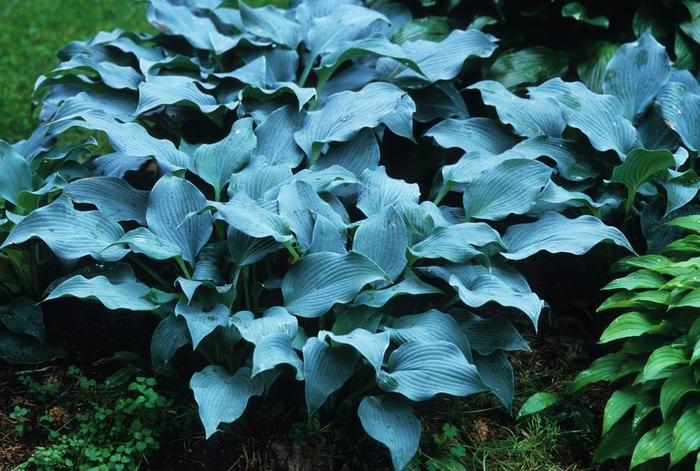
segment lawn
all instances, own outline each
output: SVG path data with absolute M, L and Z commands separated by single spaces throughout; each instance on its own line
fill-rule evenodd
M 58 61 L 56 54 L 68 41 L 89 39 L 98 32 L 118 28 L 133 31 L 146 31 L 149 26 L 144 16 L 145 4 L 133 0 L 4 0 L 0 12 L 0 92 L 0 139 L 12 142 L 24 138 L 31 132 L 37 121 L 31 103 L 33 87 L 37 77 L 50 71 Z

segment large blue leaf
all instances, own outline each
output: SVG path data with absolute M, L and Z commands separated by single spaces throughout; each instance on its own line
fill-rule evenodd
M 380 396 L 367 396 L 362 400 L 358 409 L 358 415 L 363 427 L 367 434 L 387 447 L 390 451 L 393 465 L 395 470 L 400 471 L 408 464 L 416 453 L 420 442 L 421 426 L 420 422 L 415 416 L 411 407 L 408 402 L 392 395 L 382 395 Z
M 390 354 L 386 369 L 379 376 L 379 387 L 386 391 L 399 393 L 414 401 L 423 401 L 442 393 L 458 396 L 464 396 L 485 391 L 487 388 L 479 377 L 475 366 L 467 361 L 463 353 L 452 343 L 441 341 L 424 342 L 420 341 L 414 341 L 403 344 Z
M 306 342 L 303 348 L 305 386 L 305 398 L 309 415 L 311 415 L 327 400 L 328 396 L 344 385 L 352 374 L 357 358 L 352 349 L 344 346 L 338 347 L 333 347 L 315 337 L 310 337 Z
M 338 93 L 330 97 L 319 110 L 307 113 L 303 128 L 295 134 L 295 140 L 308 156 L 313 156 L 313 146 L 326 143 L 348 141 L 363 128 L 374 128 L 382 124 L 387 125 L 394 133 L 412 139 L 412 116 L 415 111 L 415 104 L 407 93 L 393 85 L 379 82 L 369 84 L 358 92 L 348 91 Z
M 194 152 L 194 171 L 205 181 L 214 187 L 215 195 L 218 199 L 224 186 L 229 180 L 234 172 L 238 171 L 246 165 L 256 144 L 256 137 L 253 132 L 253 121 L 250 117 L 235 121 L 228 135 L 217 143 L 200 145 Z
M 3 141 L 0 141 L 0 198 L 4 199 L 14 204 L 16 203 L 16 197 L 19 192 L 23 190 L 32 189 L 32 176 L 31 171 L 27 162 L 23 157 L 13 150 L 11 146 Z
M 250 368 L 239 368 L 233 376 L 227 370 L 220 366 L 210 365 L 192 376 L 190 384 L 199 407 L 199 415 L 205 429 L 205 433 L 207 438 L 217 431 L 218 426 L 222 423 L 229 423 L 238 419 L 244 412 L 250 397 L 261 395 L 264 389 L 264 384 L 261 378 L 250 378 Z
M 36 237 L 42 239 L 57 256 L 66 260 L 74 260 L 87 255 L 99 260 L 109 261 L 120 260 L 129 250 L 114 245 L 124 233 L 120 225 L 98 211 L 77 211 L 66 197 L 60 197 L 50 204 L 32 212 L 20 221 L 10 233 L 0 247 L 21 243 L 31 238 Z
M 353 240 L 353 250 L 371 259 L 388 275 L 390 279 L 395 280 L 403 271 L 407 263 L 406 252 L 408 245 L 408 240 L 406 228 L 400 215 L 393 207 L 387 206 L 380 212 L 373 215 L 363 221 L 356 231 Z
M 492 81 L 481 81 L 469 87 L 480 91 L 485 104 L 495 107 L 501 122 L 511 125 L 518 135 L 529 137 L 543 136 L 560 137 L 566 125 L 561 111 L 557 105 L 548 100 L 535 98 L 527 99 L 520 98 L 509 91 L 500 83 Z
M 514 225 L 509 228 L 503 238 L 504 243 L 508 247 L 508 251 L 502 254 L 506 258 L 514 260 L 521 260 L 541 251 L 546 251 L 552 253 L 570 253 L 578 255 L 586 253 L 594 246 L 602 242 L 612 243 L 635 253 L 633 249 L 622 232 L 617 228 L 605 225 L 600 219 L 586 215 L 571 219 L 557 213 L 548 213 L 536 222 Z
M 69 197 L 75 202 L 93 204 L 105 215 L 117 221 L 123 221 L 132 220 L 144 225 L 146 224 L 146 210 L 149 192 L 132 188 L 124 179 L 112 177 L 90 177 L 73 181 L 64 188 L 63 193 Z
M 292 314 L 303 317 L 318 317 L 324 315 L 335 303 L 348 303 L 369 283 L 380 280 L 385 279 L 386 275 L 377 265 L 363 255 L 351 252 L 344 255 L 326 252 L 327 253 L 315 253 L 304 257 L 286 273 L 282 282 L 282 291 L 286 307 Z
M 637 41 L 622 45 L 608 63 L 603 84 L 604 93 L 616 96 L 622 104 L 624 109 L 624 116 L 632 122 L 642 115 L 651 104 L 657 94 L 668 78 L 671 71 L 671 62 L 666 52 L 665 47 L 656 41 L 648 29 L 641 35 Z
M 581 130 L 588 138 L 594 148 L 600 151 L 615 150 L 619 155 L 623 156 L 634 147 L 637 141 L 636 131 L 632 124 L 625 116 L 625 110 L 621 102 L 615 96 L 594 94 L 579 82 L 565 82 L 558 78 L 549 80 L 540 86 L 528 89 L 532 98 L 551 98 L 559 104 L 568 125 Z

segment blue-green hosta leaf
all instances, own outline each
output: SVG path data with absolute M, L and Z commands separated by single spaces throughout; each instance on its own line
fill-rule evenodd
M 421 295 L 440 294 L 444 294 L 441 290 L 429 284 L 424 282 L 407 269 L 405 279 L 399 283 L 383 289 L 377 290 L 364 290 L 354 299 L 353 304 L 377 308 L 382 307 L 395 297 L 406 295 L 416 296 Z
M 581 158 L 574 142 L 569 140 L 540 136 L 525 140 L 520 142 L 510 149 L 506 150 L 503 155 L 514 158 L 536 159 L 542 157 L 547 157 L 551 159 L 556 163 L 557 169 L 560 175 L 568 180 L 575 181 L 580 181 L 597 176 L 597 174 L 590 164 Z
M 267 208 L 262 206 L 242 193 L 237 193 L 226 203 L 215 203 L 211 205 L 216 208 L 219 216 L 232 227 L 241 232 L 255 238 L 260 238 L 273 237 L 277 242 L 284 243 L 290 241 L 293 237 L 286 221 L 276 213 Z
M 376 33 L 371 36 L 349 41 L 342 42 L 336 46 L 335 50 L 330 53 L 323 56 L 318 67 L 315 70 L 321 84 L 325 83 L 339 66 L 344 62 L 360 56 L 370 55 L 390 58 L 412 69 L 422 76 L 419 66 L 412 60 L 413 58 L 402 47 L 392 42 L 383 34 Z
M 182 251 L 177 245 L 165 239 L 158 237 L 145 227 L 139 227 L 128 232 L 121 237 L 113 244 L 127 244 L 133 253 L 141 253 L 152 259 L 159 260 L 165 260 L 182 256 Z
M 594 148 L 600 151 L 614 150 L 620 155 L 624 155 L 635 146 L 637 140 L 636 131 L 632 124 L 625 116 L 625 111 L 621 102 L 615 96 L 594 94 L 579 82 L 565 82 L 558 78 L 549 80 L 540 86 L 528 89 L 532 98 L 550 98 L 556 100 L 560 107 L 568 125 L 581 130 L 588 138 Z
M 521 260 L 529 257 L 540 251 L 546 251 L 550 253 L 571 253 L 577 255 L 584 254 L 600 242 L 609 242 L 624 248 L 635 254 L 634 250 L 622 232 L 615 227 L 607 226 L 599 219 L 592 216 L 586 215 L 571 219 L 557 213 L 548 213 L 539 220 L 534 222 L 514 225 L 508 228 L 502 240 L 509 249 L 501 255 L 512 260 Z
M 357 188 L 360 182 L 353 173 L 338 165 L 336 165 L 320 170 L 316 170 L 304 169 L 295 174 L 290 181 L 303 182 L 309 184 L 316 193 L 326 192 L 338 196 L 354 196 L 357 192 Z M 339 208 L 334 207 L 337 213 L 341 215 L 347 212 L 346 210 L 339 211 Z M 333 207 L 333 202 L 329 200 L 328 203 Z M 349 222 L 349 218 L 342 217 L 347 222 Z M 329 194 L 326 198 L 330 198 Z
M 497 350 L 513 351 L 522 350 L 528 350 L 527 344 L 515 327 L 505 316 L 497 315 L 487 318 L 483 318 L 471 313 L 466 312 L 457 314 L 456 318 L 463 332 L 467 335 L 472 349 L 485 356 L 490 355 Z
M 483 356 L 478 353 L 474 354 L 474 363 L 477 369 L 479 376 L 508 411 L 511 412 L 515 383 L 513 369 L 511 364 L 505 352 L 500 349 L 487 356 Z
M 511 214 L 524 214 L 534 205 L 537 196 L 547 184 L 552 173 L 552 169 L 536 160 L 516 159 L 509 159 L 481 173 L 471 181 L 464 192 L 463 198 L 466 217 L 493 220 L 499 220 Z
M 280 108 L 271 113 L 255 130 L 255 134 L 258 140 L 256 154 L 265 156 L 268 162 L 273 165 L 284 165 L 290 168 L 296 168 L 303 159 L 303 153 L 294 140 L 294 133 L 301 128 L 304 118 L 304 114 L 296 111 L 290 104 Z
M 387 83 L 378 82 L 368 84 L 359 92 L 347 91 L 332 95 L 319 110 L 308 112 L 302 130 L 295 133 L 295 140 L 308 156 L 313 156 L 312 146 L 325 143 L 348 141 L 363 128 L 374 128 L 383 123 L 397 135 L 412 139 L 412 116 L 415 111 L 415 104 L 407 93 L 393 85 Z
M 332 206 L 321 198 L 310 184 L 304 181 L 295 181 L 282 187 L 278 196 L 279 214 L 289 222 L 289 226 L 296 236 L 303 253 L 309 248 L 312 242 L 314 227 L 314 215 L 320 215 L 331 221 L 341 235 L 341 239 L 345 240 L 346 225 L 341 216 L 336 212 Z
M 464 396 L 489 390 L 480 378 L 474 365 L 468 362 L 463 353 L 452 343 L 441 341 L 432 341 L 428 343 L 419 341 L 412 341 L 402 345 L 392 352 L 388 360 L 386 371 L 382 371 L 379 376 L 379 387 L 386 391 L 399 393 L 414 401 L 423 401 L 442 393 L 457 396 Z
M 91 57 L 87 54 L 78 54 L 67 61 L 63 62 L 53 70 L 51 75 L 55 77 L 62 77 L 73 75 L 79 78 L 79 80 L 89 83 L 94 83 L 81 72 L 87 69 L 94 71 L 99 77 L 104 84 L 110 88 L 118 90 L 123 89 L 130 89 L 135 90 L 143 79 L 142 75 L 131 67 L 119 65 L 113 62 L 103 61 L 96 61 L 95 57 Z
M 253 158 L 244 169 L 231 175 L 228 188 L 229 199 L 234 198 L 236 194 L 242 192 L 253 200 L 268 199 L 268 197 L 276 196 L 276 189 L 280 187 L 282 183 L 291 179 L 293 174 L 289 166 L 284 164 L 274 165 L 270 165 L 263 156 L 254 156 Z
M 353 252 L 344 255 L 333 253 L 316 253 L 304 257 L 287 272 L 282 282 L 282 291 L 286 307 L 292 314 L 302 317 L 318 317 L 324 314 L 336 303 L 348 303 L 359 293 L 366 284 L 385 279 L 386 275 L 376 264 L 364 256 Z
M 387 175 L 385 167 L 381 166 L 375 170 L 366 170 L 362 172 L 361 179 L 364 186 L 360 192 L 357 202 L 357 207 L 367 216 L 371 216 L 382 211 L 382 209 L 397 202 L 413 203 L 417 203 L 420 197 L 420 190 L 417 184 L 410 184 L 402 180 L 392 178 Z
M 443 279 L 456 289 L 462 302 L 467 306 L 477 308 L 490 302 L 494 302 L 502 306 L 515 308 L 525 313 L 532 321 L 535 328 L 541 311 L 545 303 L 535 294 L 531 290 L 528 284 L 520 274 L 511 269 L 495 266 L 488 268 L 478 265 L 449 265 L 441 267 L 428 267 L 421 270 L 427 274 Z
M 482 254 L 474 246 L 481 247 L 493 243 L 502 245 L 500 234 L 484 223 L 462 223 L 439 227 L 425 239 L 410 248 L 411 254 L 418 258 L 442 258 L 457 263 L 463 263 Z
M 695 171 L 691 169 L 681 173 L 669 169 L 669 179 L 660 183 L 666 191 L 667 197 L 667 205 L 664 217 L 669 215 L 673 211 L 684 206 L 694 199 L 700 189 L 700 179 Z
M 150 351 L 151 361 L 154 370 L 159 373 L 166 373 L 173 368 L 168 364 L 179 349 L 190 343 L 190 339 L 187 326 L 184 320 L 176 317 L 173 313 L 163 319 L 156 328 L 151 339 Z
M 50 204 L 32 212 L 21 220 L 13 229 L 0 247 L 21 243 L 33 237 L 39 237 L 60 258 L 67 260 L 74 260 L 87 255 L 98 260 L 109 261 L 120 260 L 129 250 L 112 245 L 125 233 L 119 224 L 98 211 L 77 211 L 66 197 L 59 197 Z
M 483 103 L 495 107 L 501 122 L 512 125 L 517 134 L 525 137 L 548 136 L 556 138 L 560 137 L 566 125 L 561 111 L 557 105 L 548 100 L 540 99 L 524 99 L 513 94 L 500 83 L 492 81 L 481 81 L 468 88 L 480 90 Z
M 185 5 L 173 4 L 168 0 L 149 0 L 147 14 L 148 21 L 166 35 L 180 36 L 184 38 L 195 48 L 205 50 L 212 50 L 217 54 L 221 54 L 231 49 L 237 45 L 240 38 L 221 34 L 210 17 L 194 15 L 190 6 Z
M 420 421 L 416 418 L 410 405 L 407 401 L 393 395 L 382 395 L 380 396 L 367 396 L 362 400 L 358 409 L 358 415 L 364 429 L 369 436 L 386 446 L 390 451 L 393 465 L 395 470 L 399 471 L 403 470 L 417 452 L 420 440 L 421 428 Z
M 357 358 L 352 349 L 342 346 L 333 347 L 315 337 L 310 337 L 306 342 L 303 348 L 303 366 L 305 382 L 305 398 L 309 415 L 313 414 L 326 400 L 330 395 L 345 384 L 352 374 Z
M 608 63 L 603 84 L 604 93 L 616 96 L 622 104 L 624 109 L 624 116 L 632 122 L 642 115 L 650 105 L 668 78 L 671 70 L 671 63 L 664 46 L 656 41 L 648 29 L 635 42 L 623 44 Z
M 117 221 L 123 221 L 132 220 L 144 225 L 146 224 L 146 209 L 148 201 L 148 192 L 133 188 L 124 179 L 111 177 L 89 177 L 73 181 L 64 188 L 63 193 L 69 197 L 75 202 L 93 204 L 105 215 Z
M 347 142 L 335 143 L 330 144 L 329 150 L 318 159 L 312 167 L 312 170 L 319 170 L 326 169 L 335 165 L 338 165 L 348 170 L 359 177 L 365 169 L 374 170 L 379 166 L 380 152 L 374 132 L 370 129 L 366 129 L 361 131 L 353 138 Z
M 526 213 L 531 216 L 538 217 L 549 212 L 563 212 L 566 208 L 573 207 L 601 208 L 607 201 L 603 203 L 598 203 L 585 193 L 569 191 L 561 187 L 550 180 L 547 185 L 537 197 L 535 205 Z
M 461 120 L 449 119 L 441 122 L 429 129 L 424 135 L 433 138 L 439 146 L 446 148 L 459 148 L 467 152 L 478 150 L 492 154 L 500 154 L 515 145 L 517 139 L 502 128 L 496 121 L 485 118 L 478 117 Z
M 662 115 L 664 120 L 668 126 L 678 133 L 685 145 L 691 150 L 696 151 L 700 150 L 700 130 L 695 125 L 700 117 L 700 95 L 694 93 L 689 90 L 687 85 L 679 82 L 669 82 L 664 87 L 659 94 L 656 99 L 661 108 Z
M 392 342 L 403 344 L 413 341 L 419 341 L 427 343 L 435 341 L 442 341 L 451 343 L 458 347 L 467 360 L 471 361 L 471 350 L 468 339 L 461 330 L 455 319 L 450 315 L 434 309 L 419 314 L 402 316 L 394 320 L 390 326 L 385 326 L 384 330 L 390 333 Z
M 298 103 L 298 110 L 301 111 L 301 108 L 316 95 L 316 89 L 299 87 L 296 83 L 289 81 L 278 81 L 274 74 L 275 58 L 270 58 L 270 63 L 268 66 L 268 59 L 264 56 L 260 56 L 246 65 L 231 72 L 215 74 L 218 78 L 234 78 L 247 86 L 241 92 L 244 97 L 260 98 L 264 99 L 278 94 L 282 92 L 292 93 L 296 96 Z
M 256 144 L 257 139 L 253 132 L 253 118 L 244 118 L 236 121 L 233 125 L 229 133 L 224 139 L 212 144 L 203 144 L 197 147 L 194 153 L 194 171 L 205 181 L 214 187 L 215 195 L 220 195 L 223 188 L 234 172 L 241 170 L 247 163 Z
M 302 40 L 304 33 L 301 25 L 290 18 L 286 11 L 267 5 L 260 8 L 252 8 L 244 2 L 239 2 L 241 18 L 247 32 L 254 34 L 259 37 L 271 40 L 276 43 L 287 47 L 294 50 Z
M 382 211 L 369 217 L 362 222 L 355 233 L 353 240 L 353 250 L 371 259 L 388 275 L 391 280 L 395 280 L 403 271 L 407 263 L 406 252 L 408 245 L 408 239 L 405 225 L 399 213 L 393 207 L 387 206 Z
M 296 372 L 296 380 L 300 381 L 304 379 L 302 362 L 298 355 L 294 350 L 292 341 L 283 334 L 273 334 L 263 337 L 256 345 L 253 354 L 253 366 L 252 375 L 256 376 L 264 372 L 272 370 L 281 365 L 290 365 Z
M 389 23 L 389 19 L 379 11 L 341 0 L 335 1 L 307 3 L 299 6 L 296 11 L 297 20 L 306 27 L 306 35 L 304 42 L 310 52 L 307 62 L 313 64 L 319 55 L 334 51 L 337 45 L 343 42 L 368 36 L 373 32 L 377 31 L 380 23 Z
M 346 334 L 340 335 L 327 331 L 320 331 L 317 337 L 321 340 L 325 340 L 329 338 L 334 342 L 352 347 L 365 358 L 378 374 L 379 373 L 383 363 L 385 353 L 390 343 L 390 336 L 388 332 L 374 333 L 361 328 L 357 328 Z
M 347 251 L 346 246 L 346 234 L 342 233 L 335 224 L 325 217 L 321 215 L 317 215 L 316 220 L 314 224 L 311 242 L 308 248 L 308 253 L 327 252 L 332 252 L 344 255 Z
M 500 55 L 486 73 L 486 78 L 500 82 L 507 88 L 513 89 L 526 84 L 540 83 L 552 77 L 561 76 L 566 72 L 569 66 L 569 54 L 546 47 L 539 46 L 522 49 L 518 49 Z
M 142 82 L 138 85 L 139 95 L 139 101 L 138 106 L 134 114 L 139 115 L 147 112 L 164 105 L 183 104 L 192 105 L 205 113 L 210 113 L 216 110 L 219 106 L 216 101 L 215 97 L 202 91 L 196 84 L 196 80 L 190 77 L 173 75 L 155 76 L 148 75 L 146 81 Z
M 33 188 L 32 183 L 32 174 L 28 163 L 23 157 L 13 150 L 11 146 L 3 141 L 0 141 L 0 198 L 4 199 L 16 205 L 16 197 L 19 192 L 23 190 L 30 190 Z
M 141 126 L 135 123 L 120 123 L 97 108 L 73 111 L 71 106 L 80 100 L 82 93 L 72 99 L 66 100 L 57 114 L 61 115 L 60 120 L 56 120 L 52 125 L 57 133 L 72 127 L 81 127 L 105 132 L 112 148 L 122 155 L 134 157 L 154 157 L 163 172 L 172 172 L 186 168 L 188 163 L 188 156 L 177 149 L 171 141 L 154 138 Z
M 226 327 L 228 323 L 230 312 L 228 308 L 221 304 L 217 304 L 209 310 L 205 311 L 200 303 L 195 302 L 189 305 L 181 300 L 175 307 L 175 315 L 185 318 L 192 342 L 192 348 L 195 350 L 201 341 L 218 327 Z
M 38 305 L 28 298 L 24 297 L 18 297 L 5 306 L 6 310 L 0 310 L 0 323 L 15 334 L 29 335 L 44 343 L 46 336 L 46 332 L 43 319 L 43 314 L 41 309 Z
M 405 68 L 394 78 L 399 81 L 406 80 L 432 83 L 441 80 L 451 80 L 459 74 L 466 59 L 473 56 L 484 58 L 489 57 L 496 48 L 496 39 L 492 36 L 473 29 L 454 30 L 446 38 L 439 42 L 425 40 L 407 41 L 401 45 L 407 56 L 417 64 L 421 74 Z
M 181 178 L 166 175 L 160 178 L 153 188 L 150 194 L 146 216 L 148 227 L 154 234 L 180 247 L 184 259 L 191 263 L 195 260 L 199 252 L 209 239 L 212 232 L 213 219 L 210 213 L 197 214 L 189 217 L 190 213 L 194 213 L 207 206 L 207 201 L 198 189 L 191 183 Z
M 210 365 L 193 375 L 190 381 L 190 386 L 193 391 L 195 399 L 198 404 L 200 417 L 205 429 L 206 439 L 213 435 L 221 423 L 231 423 L 238 419 L 244 412 L 250 397 L 262 395 L 264 388 L 264 381 L 260 378 L 251 378 L 251 370 L 247 368 L 239 368 L 233 376 L 222 366 Z
M 146 311 L 156 309 L 160 306 L 149 299 L 151 289 L 146 285 L 135 280 L 124 281 L 115 283 L 103 275 L 87 278 L 81 275 L 76 275 L 62 282 L 51 291 L 45 299 L 48 300 L 55 299 L 65 296 L 75 297 L 83 299 L 96 299 L 109 309 L 125 309 L 135 311 Z
M 284 308 L 280 306 L 274 306 L 266 310 L 261 317 L 257 318 L 249 311 L 242 311 L 235 314 L 231 319 L 231 324 L 235 326 L 246 341 L 256 344 L 261 341 L 264 337 L 271 335 L 283 335 L 291 341 L 296 335 L 298 327 L 298 320 L 293 316 Z
M 631 150 L 622 164 L 614 168 L 611 180 L 610 182 L 624 184 L 627 189 L 628 207 L 631 207 L 633 201 L 640 186 L 652 176 L 669 168 L 675 166 L 675 161 L 671 152 L 667 150 L 648 150 L 639 148 Z

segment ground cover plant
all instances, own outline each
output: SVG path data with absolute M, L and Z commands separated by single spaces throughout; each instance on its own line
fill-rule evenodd
M 41 303 L 69 298 L 97 301 L 109 310 L 128 310 L 159 317 L 150 352 L 154 371 L 189 381 L 207 437 L 243 416 L 250 398 L 287 390 L 299 391 L 309 415 L 329 416 L 342 406 L 354 408 L 366 433 L 388 447 L 394 467 L 402 470 L 417 453 L 421 429 L 413 404 L 441 395 L 494 394 L 507 411 L 512 407 L 514 379 L 507 352 L 528 348 L 515 325 L 526 318 L 535 330 L 546 304 L 527 283 L 528 261 L 545 253 L 582 255 L 601 243 L 617 247 L 609 256 L 663 247 L 673 235 L 657 223 L 686 210 L 700 188 L 694 166 L 698 144 L 694 125 L 700 102 L 700 86 L 688 69 L 692 52 L 670 56 L 651 30 L 637 24 L 638 39 L 609 49 L 595 62 L 562 63 L 563 51 L 513 50 L 515 43 L 507 6 L 490 18 L 471 15 L 455 18 L 463 5 L 454 4 L 449 17 L 428 16 L 451 6 L 385 2 L 252 2 L 151 0 L 147 18 L 160 32 L 154 35 L 114 31 L 70 43 L 60 52 L 61 64 L 36 83 L 43 97 L 39 126 L 25 141 L 0 145 L 0 195 L 4 201 L 2 260 L 4 266 L 0 359 L 34 364 L 63 354 L 43 328 Z M 572 3 L 538 15 L 559 15 L 584 28 L 606 30 L 605 22 Z M 542 74 L 524 78 L 506 74 L 524 57 L 542 62 Z M 688 41 L 688 26 L 674 35 Z M 552 66 L 548 55 L 558 55 L 559 67 Z

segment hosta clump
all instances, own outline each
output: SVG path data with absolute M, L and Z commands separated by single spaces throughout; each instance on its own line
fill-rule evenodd
M 61 65 L 38 84 L 46 89 L 40 126 L 29 139 L 11 147 L 21 159 L 1 157 L 12 173 L 33 167 L 41 178 L 25 182 L 3 195 L 10 230 L 0 249 L 21 250 L 40 239 L 67 271 L 47 288 L 45 301 L 69 297 L 97 300 L 111 310 L 152 311 L 162 319 L 153 336 L 151 358 L 157 372 L 170 373 L 177 350 L 188 347 L 209 364 L 190 378 L 207 436 L 244 414 L 248 400 L 288 381 L 303 381 L 308 413 L 357 399 L 359 419 L 368 434 L 389 447 L 395 468 L 403 468 L 416 452 L 421 429 L 411 404 L 443 393 L 458 396 L 491 391 L 510 409 L 514 384 L 506 352 L 526 347 L 509 315 L 524 315 L 536 326 L 545 303 L 530 288 L 525 277 L 509 264 L 541 252 L 582 254 L 603 241 L 633 250 L 623 234 L 595 216 L 614 213 L 625 199 L 631 217 L 638 187 L 651 176 L 663 184 L 692 170 L 675 130 L 689 148 L 694 141 L 682 115 L 670 129 L 659 116 L 674 96 L 693 107 L 696 82 L 687 74 L 673 71 L 662 47 L 648 34 L 623 49 L 608 63 L 610 95 L 595 94 L 577 82 L 551 81 L 530 90 L 530 98 L 517 97 L 496 82 L 480 81 L 470 87 L 496 115 L 471 117 L 456 83 L 473 83 L 473 63 L 497 50 L 497 39 L 474 29 L 455 29 L 437 42 L 398 34 L 412 20 L 409 9 L 387 1 L 370 8 L 353 1 L 296 2 L 285 8 L 229 2 L 152 0 L 148 16 L 162 33 L 152 37 L 115 31 L 64 47 Z M 651 53 L 655 59 L 629 77 L 613 73 L 629 55 Z M 63 145 L 82 131 L 101 142 L 98 146 Z M 416 153 L 430 173 L 400 166 L 404 159 Z M 691 184 L 672 205 L 682 206 L 695 195 Z M 661 202 L 661 194 L 646 188 L 642 199 Z M 31 208 L 12 195 L 34 194 Z M 648 91 L 637 77 L 654 77 Z M 416 128 L 426 137 L 417 143 Z
M 631 456 L 630 468 L 640 466 L 644 469 L 690 469 L 700 466 L 698 455 L 700 448 L 700 411 L 698 371 L 700 336 L 700 310 L 698 282 L 700 246 L 700 216 L 686 216 L 671 221 L 672 226 L 693 232 L 671 243 L 660 254 L 622 259 L 617 265 L 624 274 L 606 286 L 605 290 L 616 291 L 600 306 L 599 311 L 611 311 L 619 313 L 602 335 L 600 342 L 618 346 L 615 351 L 595 361 L 590 368 L 579 375 L 571 386 L 574 391 L 599 381 L 613 382 L 618 388 L 610 397 L 605 407 L 602 439 L 595 457 L 598 462 L 623 456 Z

